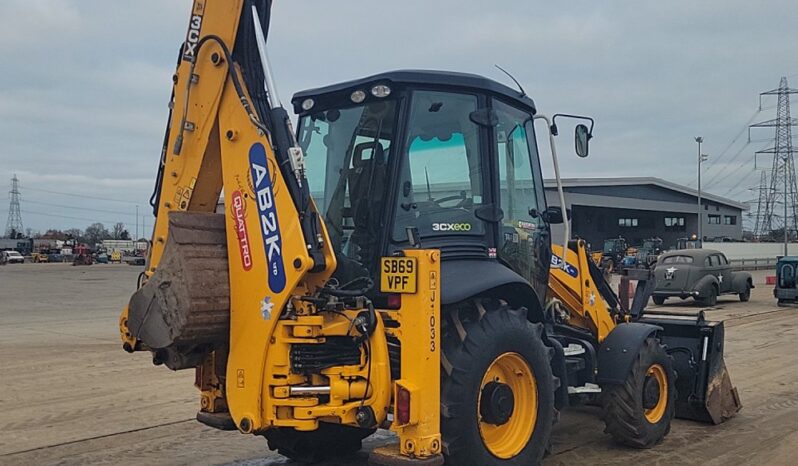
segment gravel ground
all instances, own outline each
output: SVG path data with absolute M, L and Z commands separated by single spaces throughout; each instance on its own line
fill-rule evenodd
M 236 464 L 257 465 L 290 464 L 267 449 L 263 438 L 209 429 L 193 420 L 198 404 L 191 371 L 172 372 L 162 367 L 153 367 L 146 353 L 127 354 L 121 350 L 117 330 L 118 314 L 130 296 L 141 268 L 124 265 L 95 265 L 83 268 L 60 264 L 27 264 L 0 266 L 0 412 L 0 464 L 125 464 L 170 465 Z M 734 297 L 721 297 L 717 306 L 706 311 L 710 318 L 726 320 L 726 360 L 731 376 L 739 391 L 744 407 L 736 418 L 718 427 L 676 420 L 667 439 L 653 450 L 638 451 L 617 447 L 604 433 L 595 408 L 578 408 L 564 412 L 553 433 L 553 452 L 545 461 L 545 465 L 566 465 L 588 461 L 593 465 L 650 464 L 794 464 L 798 449 L 798 355 L 792 348 L 798 336 L 798 309 L 776 308 L 770 287 L 764 285 L 765 272 L 756 272 L 756 287 L 750 303 L 741 303 Z M 384 433 L 366 441 L 366 451 L 391 437 Z M 677 301 L 659 307 L 674 310 L 698 310 Z M 346 465 L 365 465 L 365 454 L 346 461 Z

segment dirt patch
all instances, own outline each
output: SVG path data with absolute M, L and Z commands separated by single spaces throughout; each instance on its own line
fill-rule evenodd
M 117 333 L 117 317 L 133 291 L 140 267 L 101 264 L 79 268 L 58 264 L 25 264 L 0 268 L 0 284 L 3 300 L 0 304 L 0 411 L 0 464 L 133 464 L 166 465 L 227 464 L 262 465 L 287 464 L 286 460 L 268 451 L 263 438 L 209 429 L 193 420 L 199 405 L 191 371 L 174 372 L 152 365 L 147 354 L 124 354 Z M 771 288 L 758 284 L 749 303 L 740 303 L 735 297 L 724 297 L 707 314 L 710 319 L 726 319 L 726 361 L 733 383 L 737 385 L 744 407 L 737 417 L 718 427 L 676 420 L 665 442 L 650 450 L 631 450 L 616 446 L 604 432 L 596 408 L 584 407 L 565 411 L 552 436 L 553 453 L 545 461 L 545 465 L 567 465 L 588 462 L 595 465 L 648 464 L 791 464 L 798 449 L 798 353 L 790 350 L 798 338 L 798 311 L 776 307 Z M 391 439 L 383 433 L 366 441 L 366 451 Z M 695 313 L 699 308 L 667 303 L 663 308 Z M 354 466 L 365 465 L 365 453 L 346 462 Z

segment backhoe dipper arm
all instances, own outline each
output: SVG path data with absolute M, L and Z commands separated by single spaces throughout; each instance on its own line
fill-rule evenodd
M 212 366 L 202 349 L 211 345 L 215 353 L 228 352 L 227 359 L 213 365 L 221 371 L 197 377 L 212 381 L 213 391 L 201 384 L 203 411 L 229 410 L 233 420 L 244 432 L 261 429 L 272 408 L 262 401 L 270 338 L 284 309 L 303 306 L 300 298 L 312 294 L 328 280 L 336 265 L 325 228 L 313 204 L 301 166 L 302 156 L 293 138 L 287 114 L 278 102 L 270 105 L 264 76 L 268 68 L 261 63 L 256 30 L 267 31 L 271 0 L 194 0 L 186 41 L 174 78 L 173 99 L 154 201 L 157 214 L 144 282 L 120 317 L 120 328 L 125 349 L 152 349 L 155 360 L 174 369 Z M 223 229 L 220 216 L 212 216 L 223 187 L 225 212 Z M 208 335 L 224 335 L 225 339 L 209 339 Z M 181 212 L 193 212 L 191 219 Z M 171 325 L 182 325 L 180 332 Z
M 157 268 L 167 236 L 167 213 L 174 210 L 185 211 L 214 212 L 222 186 L 219 138 L 235 137 L 230 133 L 219 134 L 217 124 L 222 90 L 227 83 L 235 89 L 236 97 L 253 125 L 260 129 L 269 142 L 303 227 L 302 231 L 309 254 L 314 261 L 314 272 L 325 269 L 325 258 L 322 251 L 323 241 L 319 217 L 312 205 L 307 184 L 304 180 L 304 171 L 291 173 L 292 160 L 298 150 L 287 113 L 278 100 L 273 102 L 265 85 L 267 73 L 259 64 L 262 58 L 257 41 L 256 28 L 263 34 L 267 31 L 271 0 L 243 0 L 228 2 L 197 0 L 194 4 L 185 43 L 182 48 L 174 81 L 169 118 L 155 191 L 151 200 L 156 219 L 146 273 L 149 277 Z M 259 12 L 259 21 L 253 21 L 253 10 Z M 213 47 L 213 51 L 205 53 L 205 47 Z

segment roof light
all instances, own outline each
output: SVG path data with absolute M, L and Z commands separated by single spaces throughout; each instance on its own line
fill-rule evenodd
M 302 103 L 301 106 L 303 110 L 308 111 L 312 109 L 315 104 L 315 101 L 311 98 L 307 98 L 309 99 L 305 99 Z
M 350 95 L 351 101 L 355 103 L 361 103 L 365 100 L 366 96 L 365 92 L 361 90 L 356 90 Z
M 391 88 L 386 85 L 379 84 L 371 88 L 371 94 L 376 97 L 383 98 L 389 96 L 391 92 Z

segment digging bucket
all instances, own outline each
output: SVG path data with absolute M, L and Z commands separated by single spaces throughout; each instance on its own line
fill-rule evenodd
M 714 424 L 719 424 L 733 417 L 741 408 L 740 400 L 736 389 L 732 384 L 724 359 L 724 323 L 707 321 L 703 311 L 692 314 L 684 314 L 672 312 L 648 311 L 637 321 L 662 327 L 661 341 L 666 345 L 667 351 L 674 359 L 674 366 L 677 373 L 676 385 L 678 393 L 676 412 L 676 417 Z

